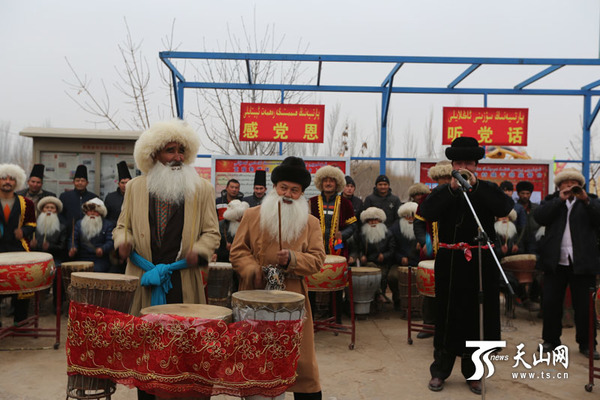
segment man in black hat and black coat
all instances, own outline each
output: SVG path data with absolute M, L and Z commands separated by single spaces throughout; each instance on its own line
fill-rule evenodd
M 266 193 L 266 171 L 262 170 L 256 170 L 255 174 L 253 186 L 253 194 L 249 196 L 243 198 L 243 201 L 248 203 L 252 207 L 256 206 L 261 205 Z
M 392 194 L 392 191 L 390 187 L 390 181 L 387 175 L 379 175 L 376 180 L 373 193 L 366 198 L 363 205 L 363 211 L 370 207 L 377 207 L 383 210 L 386 215 L 386 219 L 385 224 L 389 229 L 398 218 L 397 212 L 402 203 L 398 197 Z
M 471 358 L 474 348 L 465 348 L 465 340 L 500 340 L 499 289 L 499 272 L 489 248 L 482 249 L 483 317 L 484 338 L 479 338 L 479 259 L 477 245 L 478 226 L 456 179 L 452 178 L 450 183 L 437 186 L 420 206 L 420 215 L 427 220 L 438 222 L 439 248 L 435 261 L 435 285 L 437 312 L 434 340 L 434 360 L 430 367 L 431 379 L 428 386 L 431 391 L 440 391 L 452 370 L 456 357 L 461 357 L 461 371 L 466 380 L 475 373 L 475 366 Z M 491 243 L 495 238 L 494 223 L 496 217 L 504 217 L 512 210 L 514 202 L 494 183 L 477 179 L 476 172 L 479 160 L 484 156 L 484 150 L 473 137 L 458 137 L 446 151 L 446 157 L 452 161 L 452 168 L 466 175 L 473 188 L 467 195 Z M 481 394 L 481 381 L 471 379 L 468 383 L 471 392 Z
M 524 254 L 535 254 L 537 241 L 535 235 L 539 228 L 539 224 L 535 220 L 533 216 L 535 211 L 539 204 L 531 202 L 531 196 L 534 190 L 534 184 L 528 181 L 521 181 L 517 183 L 516 188 L 518 199 L 517 204 L 523 208 L 526 216 L 526 221 L 521 231 L 518 244 Z
M 118 174 L 118 187 L 116 191 L 109 193 L 106 197 L 104 202 L 108 212 L 106 219 L 116 223 L 119 216 L 124 198 L 127 183 L 132 179 L 126 162 L 122 161 L 117 164 Z
M 16 194 L 32 200 L 36 208 L 36 215 L 38 214 L 37 209 L 37 205 L 40 200 L 45 197 L 50 196 L 56 197 L 55 193 L 49 191 L 43 190 L 43 184 L 44 172 L 45 168 L 44 164 L 34 164 L 27 182 L 28 187 L 25 189 L 17 191 Z
M 67 234 L 70 239 L 76 222 L 83 218 L 82 207 L 84 203 L 99 196 L 87 190 L 88 183 L 88 177 L 86 165 L 78 165 L 73 179 L 74 189 L 72 190 L 63 192 L 59 198 L 63 205 L 63 209 L 60 215 L 61 222 L 67 227 Z

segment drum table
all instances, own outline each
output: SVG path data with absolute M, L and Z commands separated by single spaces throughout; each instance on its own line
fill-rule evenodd
M 138 287 L 139 277 L 112 273 L 88 272 L 72 272 L 71 281 L 68 291 L 71 301 L 81 303 L 95 305 L 125 313 L 129 313 L 132 304 L 134 293 Z M 115 383 L 108 379 L 103 379 L 77 374 L 68 376 L 67 393 L 67 398 L 82 399 L 94 399 L 105 398 L 110 399 L 116 388 Z
M 60 342 L 60 334 L 61 296 L 60 289 L 57 293 L 56 325 L 54 329 L 39 327 L 39 303 L 40 291 L 52 286 L 53 279 L 61 280 L 61 274 L 60 269 L 56 269 L 52 255 L 44 252 L 26 252 L 14 252 L 0 253 L 0 295 L 16 295 L 20 297 L 35 296 L 35 311 L 33 315 L 20 322 L 15 326 L 10 325 L 0 329 L 0 339 L 11 336 L 44 337 L 55 337 L 54 349 L 58 349 Z
M 418 297 L 417 305 L 422 306 L 423 302 L 430 301 L 430 299 L 435 298 L 435 279 L 434 268 L 435 260 L 424 260 L 418 263 L 416 270 L 416 287 L 420 295 L 425 297 Z M 407 340 L 408 344 L 412 344 L 413 342 L 411 335 L 412 332 L 419 332 L 434 333 L 435 326 L 431 324 L 421 323 L 416 323 L 412 322 L 412 311 L 413 307 L 412 300 L 413 300 L 412 293 L 414 286 L 412 280 L 415 275 L 409 270 L 414 270 L 414 267 L 408 267 L 409 273 L 407 273 L 407 296 L 408 300 L 407 315 L 408 333 Z
M 319 320 L 313 319 L 314 331 L 331 331 L 336 335 L 340 333 L 351 334 L 351 339 L 349 349 L 354 349 L 355 343 L 355 312 L 351 270 L 347 267 L 346 258 L 334 255 L 326 255 L 324 263 L 320 271 L 313 275 L 305 277 L 309 292 L 329 292 L 332 304 L 333 316 Z M 349 287 L 350 307 L 350 313 L 351 325 L 345 325 L 336 323 L 336 315 L 342 310 L 337 310 L 336 303 L 336 293 L 345 289 L 347 285 Z

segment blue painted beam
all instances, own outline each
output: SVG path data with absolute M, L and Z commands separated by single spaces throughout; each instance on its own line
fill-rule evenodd
M 253 60 L 292 61 L 306 61 L 374 63 L 413 63 L 436 64 L 484 64 L 507 65 L 581 65 L 600 66 L 600 59 L 531 58 L 497 58 L 475 57 L 443 57 L 421 56 L 386 56 L 364 55 L 331 55 L 297 54 L 251 53 L 198 52 L 170 52 L 166 51 L 158 53 L 161 59 L 197 59 L 242 60 L 248 59 Z
M 447 86 L 450 90 L 456 86 L 478 68 L 482 65 L 480 64 L 473 64 L 470 66 L 453 81 Z
M 382 83 L 381 86 L 385 86 L 389 84 L 389 86 L 393 86 L 392 85 L 390 82 L 394 80 L 393 79 L 395 75 L 401 67 L 402 67 L 403 63 L 399 63 L 395 65 L 387 76 Z
M 223 83 L 201 82 L 186 82 L 181 84 L 187 88 L 216 89 L 245 90 L 261 90 L 278 91 L 282 90 L 289 91 L 339 92 L 372 93 L 380 93 L 384 91 L 384 87 L 378 86 L 318 85 L 275 84 L 257 84 L 249 85 L 245 83 Z M 450 89 L 446 87 L 391 87 L 392 93 L 435 94 L 464 94 L 481 95 L 485 94 L 492 95 L 550 95 L 573 96 L 593 95 L 600 96 L 600 90 L 592 91 L 585 91 L 578 89 L 526 89 L 518 90 L 511 88 L 502 89 L 484 88 L 458 88 Z
M 318 65 L 317 82 L 317 86 L 320 86 L 321 77 L 322 67 L 322 61 L 319 61 Z
M 600 79 L 582 87 L 581 89 L 584 90 L 590 90 L 598 86 L 600 86 Z
M 185 78 L 171 62 L 169 59 L 162 59 L 162 60 L 165 64 L 175 75 L 180 81 L 184 82 L 186 81 Z
M 563 67 L 564 65 L 565 64 L 561 65 L 553 65 L 540 72 L 520 83 L 513 88 L 519 90 L 520 90 L 529 85 L 544 77 L 557 70 Z

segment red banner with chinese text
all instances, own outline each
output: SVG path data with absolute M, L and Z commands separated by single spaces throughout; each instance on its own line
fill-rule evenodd
M 463 136 L 476 138 L 482 146 L 491 145 L 527 146 L 528 109 L 514 108 L 475 108 L 453 107 L 443 107 L 443 145 L 449 145 L 455 138 Z
M 324 137 L 324 117 L 325 105 L 273 104 L 241 103 L 240 130 L 240 141 L 260 141 L 293 142 L 323 143 Z

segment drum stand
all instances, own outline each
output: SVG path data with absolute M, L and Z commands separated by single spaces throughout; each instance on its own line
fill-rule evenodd
M 332 306 L 332 315 L 334 316 L 319 320 L 313 320 L 313 324 L 314 332 L 323 331 L 332 331 L 336 336 L 340 333 L 349 334 L 351 335 L 351 341 L 348 347 L 352 351 L 355 346 L 355 321 L 354 302 L 352 280 L 352 273 L 351 268 L 347 267 L 347 277 L 349 289 L 350 303 L 350 313 L 351 325 L 345 325 L 336 323 L 336 317 L 341 310 L 337 310 L 336 297 L 337 290 L 330 290 Z M 344 290 L 345 286 L 339 289 Z
M 55 342 L 52 348 L 58 349 L 60 344 L 61 312 L 61 290 L 62 280 L 60 268 L 56 268 L 56 274 L 55 278 L 57 283 L 56 306 L 56 325 L 54 329 L 50 328 L 39 328 L 39 321 L 40 291 L 36 291 L 34 295 L 35 299 L 34 305 L 35 309 L 34 315 L 29 317 L 13 326 L 9 326 L 0 328 L 0 339 L 7 337 L 33 337 L 37 339 L 39 337 L 55 337 Z M 50 349 L 51 347 L 21 347 L 17 348 L 1 349 L 4 350 L 27 350 Z
M 412 320 L 412 267 L 408 266 L 408 272 L 407 283 L 408 287 L 407 291 L 408 295 L 407 306 L 407 314 L 408 334 L 407 341 L 409 345 L 413 345 L 413 340 L 411 336 L 411 332 L 422 332 L 434 334 L 435 332 L 435 325 L 423 323 L 413 323 Z
M 585 386 L 585 390 L 588 392 L 592 392 L 594 384 L 594 378 L 600 378 L 600 376 L 596 373 L 600 372 L 600 367 L 594 367 L 594 359 L 593 350 L 595 347 L 595 339 L 594 335 L 596 328 L 596 318 L 594 310 L 595 302 L 595 288 L 591 287 L 589 290 L 589 341 L 588 345 L 589 353 L 589 362 L 588 366 L 589 372 L 589 382 Z

